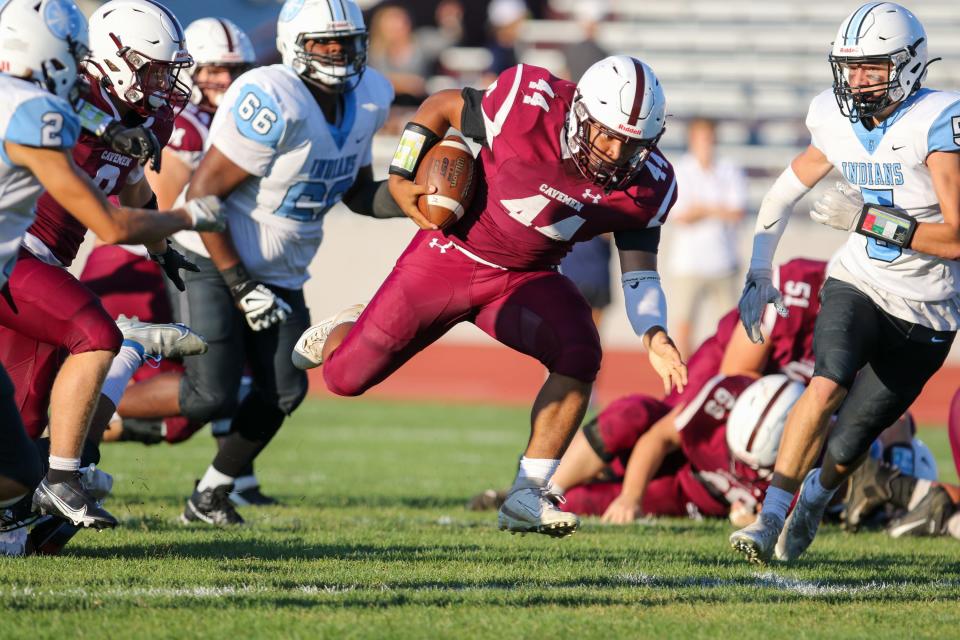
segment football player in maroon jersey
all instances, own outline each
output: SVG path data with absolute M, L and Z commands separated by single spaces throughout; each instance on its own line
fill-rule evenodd
M 0 358 L 15 381 L 16 398 L 28 435 L 38 439 L 47 424 L 49 407 L 51 434 L 50 471 L 34 495 L 34 506 L 89 526 L 112 526 L 117 522 L 86 496 L 75 475 L 82 460 L 64 452 L 80 450 L 89 426 L 103 428 L 131 374 L 142 364 L 144 346 L 122 345 L 125 338 L 148 336 L 154 356 L 182 352 L 186 344 L 195 351 L 206 346 L 186 329 L 163 325 L 176 335 L 159 334 L 162 326 L 123 321 L 123 331 L 106 312 L 95 295 L 66 271 L 76 255 L 87 229 L 46 192 L 37 202 L 35 221 L 25 235 L 18 262 L 8 282 L 9 297 L 0 307 Z M 90 53 L 83 61 L 86 78 L 92 89 L 87 101 L 126 127 L 140 127 L 163 145 L 171 133 L 174 113 L 187 97 L 176 75 L 191 63 L 179 23 L 166 8 L 146 0 L 114 0 L 102 6 L 90 19 Z M 73 160 L 105 195 L 116 198 L 125 207 L 158 208 L 137 156 L 117 151 L 106 139 L 83 132 L 72 152 Z M 148 248 L 166 258 L 165 271 L 174 278 L 185 265 L 160 239 Z M 58 506 L 75 503 L 82 507 L 66 512 Z M 102 517 L 91 525 L 87 523 L 96 509 Z M 173 345 L 178 336 L 186 339 Z
M 550 373 L 533 406 L 531 435 L 516 481 L 498 516 L 500 529 L 565 536 L 577 530 L 579 519 L 557 508 L 549 481 L 584 414 L 602 354 L 590 308 L 571 282 L 557 273 L 556 266 L 574 243 L 612 231 L 619 251 L 628 315 L 667 391 L 686 385 L 686 367 L 666 331 L 666 305 L 656 269 L 660 229 L 675 199 L 677 186 L 671 166 L 656 146 L 664 129 L 665 98 L 658 80 L 648 65 L 628 56 L 612 56 L 593 65 L 576 85 L 535 66 L 519 65 L 503 72 L 488 90 L 441 91 L 426 100 L 404 132 L 390 170 L 390 188 L 395 200 L 421 228 L 371 302 L 361 312 L 355 308 L 309 329 L 298 342 L 293 360 L 305 369 L 323 363 L 327 388 L 339 395 L 358 395 L 378 383 L 460 321 L 470 321 L 503 344 L 541 360 Z M 419 160 L 453 126 L 482 145 L 477 170 L 478 192 L 461 220 L 442 233 L 417 211 L 417 198 L 428 190 L 412 182 Z

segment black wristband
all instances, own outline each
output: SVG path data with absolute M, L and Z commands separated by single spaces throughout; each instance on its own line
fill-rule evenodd
M 157 195 L 153 193 L 150 200 L 142 206 L 142 209 L 149 210 L 159 210 Z
M 231 291 L 234 291 L 241 287 L 251 279 L 248 273 L 242 263 L 239 263 L 234 266 L 220 271 L 220 274 Z
M 397 175 L 407 180 L 413 180 L 416 175 L 417 169 L 422 159 L 432 147 L 440 140 L 439 136 L 429 129 L 417 123 L 409 122 L 405 126 L 396 151 L 389 167 L 388 174 Z
M 909 248 L 918 223 L 904 211 L 895 207 L 873 204 L 865 204 L 858 219 L 854 230 L 860 234 L 900 248 Z

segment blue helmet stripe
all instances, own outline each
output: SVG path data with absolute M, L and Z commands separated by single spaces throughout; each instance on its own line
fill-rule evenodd
M 864 20 L 871 11 L 883 2 L 870 3 L 865 4 L 858 9 L 852 17 L 847 25 L 844 36 L 844 44 L 851 44 L 855 44 L 859 36 Z M 851 29 L 856 23 L 856 28 L 851 31 Z

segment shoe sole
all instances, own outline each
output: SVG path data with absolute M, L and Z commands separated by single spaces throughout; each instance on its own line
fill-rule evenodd
M 522 523 L 509 517 L 505 517 L 501 514 L 498 520 L 498 529 L 502 531 L 508 531 L 512 534 L 517 534 L 524 535 L 528 533 L 535 533 L 550 536 L 548 537 L 561 538 L 568 537 L 574 534 L 579 528 L 579 521 L 573 522 L 558 522 L 533 526 Z
M 730 539 L 731 548 L 736 552 L 744 556 L 749 563 L 760 565 L 765 565 L 769 563 L 769 557 L 764 557 L 755 541 L 746 538 Z
M 218 523 L 198 510 L 193 504 L 191 500 L 188 500 L 184 511 L 179 517 L 180 524 L 189 525 L 200 523 L 218 527 L 226 527 L 243 525 L 244 521 L 236 523 Z
M 308 357 L 296 347 L 295 347 L 291 355 L 292 364 L 299 370 L 307 370 L 319 367 L 322 363 L 322 361 L 316 362 Z

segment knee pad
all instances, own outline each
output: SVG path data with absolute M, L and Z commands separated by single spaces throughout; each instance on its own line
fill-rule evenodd
M 63 344 L 72 354 L 96 351 L 110 351 L 114 353 L 119 352 L 123 339 L 122 334 L 114 321 L 106 312 L 98 300 L 94 299 L 80 309 L 73 319 L 68 332 L 64 337 Z
M 235 390 L 228 391 L 222 390 L 203 390 L 197 389 L 188 376 L 183 376 L 181 383 L 179 399 L 182 416 L 186 417 L 189 421 L 203 424 L 219 418 L 230 418 L 236 413 L 238 406 L 237 394 Z
M 306 396 L 308 389 L 308 381 L 306 373 L 298 377 L 297 384 L 289 389 L 284 389 L 278 399 L 277 404 L 278 408 L 287 416 L 291 415 L 302 402 Z
M 851 466 L 868 453 L 873 438 L 859 438 L 852 434 L 842 432 L 833 434 L 830 438 L 827 445 L 827 452 L 835 463 L 845 466 Z

